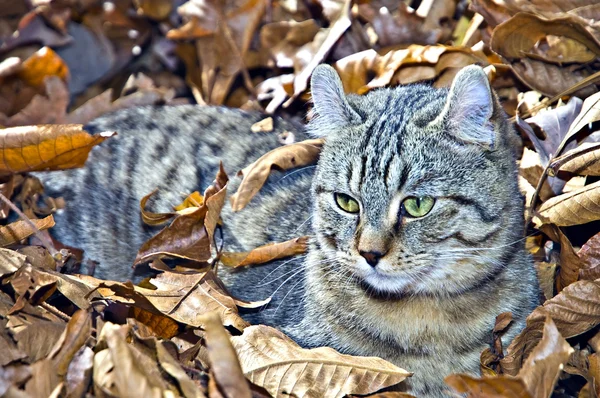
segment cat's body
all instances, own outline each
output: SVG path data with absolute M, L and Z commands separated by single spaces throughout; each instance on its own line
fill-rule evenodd
M 316 70 L 312 85 L 317 116 L 309 127 L 313 133 L 327 137 L 318 166 L 274 174 L 258 196 L 241 213 L 223 212 L 226 250 L 248 250 L 266 243 L 310 235 L 310 250 L 306 256 L 242 272 L 226 272 L 223 276 L 233 292 L 246 299 L 265 298 L 277 290 L 270 308 L 250 316 L 251 321 L 278 326 L 306 347 L 326 345 L 350 354 L 382 357 L 416 374 L 407 384 L 416 396 L 443 397 L 443 377 L 454 372 L 478 373 L 479 355 L 489 342 L 496 315 L 511 310 L 515 323 L 503 340 L 508 341 L 524 325 L 524 318 L 536 304 L 538 292 L 535 274 L 523 242 L 522 199 L 518 192 L 511 131 L 494 98 L 480 69 L 472 68 L 460 74 L 450 92 L 419 85 L 376 91 L 362 97 L 344 97 L 338 78 L 332 70 L 323 67 Z M 90 258 L 100 261 L 98 276 L 116 279 L 131 277 L 130 265 L 137 249 L 153 232 L 143 228 L 138 214 L 139 199 L 157 187 L 168 193 L 156 203 L 164 210 L 181 200 L 181 195 L 208 186 L 222 160 L 230 176 L 269 149 L 279 146 L 276 133 L 291 129 L 299 140 L 305 137 L 298 126 L 276 119 L 274 133 L 250 133 L 250 126 L 262 116 L 217 108 L 139 108 L 110 115 L 90 125 L 92 131 L 117 130 L 122 137 L 93 151 L 88 168 L 44 177 L 49 192 L 64 196 L 68 207 L 57 219 L 56 236 L 66 243 L 85 248 Z M 407 210 L 412 199 L 413 210 Z

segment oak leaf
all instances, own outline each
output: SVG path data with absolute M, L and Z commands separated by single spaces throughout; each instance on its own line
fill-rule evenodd
M 280 147 L 268 152 L 253 163 L 239 172 L 238 175 L 243 175 L 243 179 L 238 188 L 237 192 L 231 196 L 230 201 L 234 211 L 238 211 L 244 208 L 257 193 L 268 179 L 271 169 L 286 170 L 316 163 L 324 141 L 323 139 L 312 139 Z
M 342 396 L 346 394 L 369 394 L 401 382 L 412 374 L 382 359 L 373 357 L 357 357 L 341 354 L 331 348 L 323 347 L 312 349 L 303 349 L 278 330 L 264 325 L 246 327 L 242 336 L 234 336 L 231 340 L 236 350 L 244 373 L 251 382 L 265 388 L 273 397 L 294 396 Z

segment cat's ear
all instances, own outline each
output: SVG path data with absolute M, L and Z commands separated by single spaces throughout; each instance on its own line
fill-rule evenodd
M 316 67 L 312 75 L 311 82 L 311 91 L 314 108 L 317 117 L 328 126 L 333 129 L 360 123 L 362 118 L 359 115 L 350 105 L 346 97 L 341 80 L 336 71 L 329 65 L 322 64 Z
M 442 115 L 447 123 L 447 127 L 456 138 L 467 143 L 477 144 L 492 149 L 496 140 L 494 128 L 490 120 L 493 116 L 495 101 L 488 79 L 483 69 L 478 66 L 472 65 L 461 69 L 453 80 Z

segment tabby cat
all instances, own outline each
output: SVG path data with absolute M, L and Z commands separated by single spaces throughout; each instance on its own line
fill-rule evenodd
M 308 126 L 309 135 L 326 138 L 318 165 L 282 173 L 274 172 L 258 196 L 242 212 L 223 211 L 225 249 L 244 251 L 272 241 L 282 241 L 302 235 L 310 235 L 308 255 L 245 271 L 223 273 L 223 277 L 233 292 L 245 299 L 262 299 L 274 293 L 274 299 L 267 309 L 246 316 L 249 320 L 277 326 L 305 347 L 330 346 L 344 353 L 382 357 L 416 374 L 403 386 L 416 396 L 445 397 L 444 375 L 457 372 L 478 373 L 479 354 L 489 344 L 496 315 L 510 310 L 515 321 L 503 340 L 510 340 L 524 324 L 524 318 L 537 304 L 538 288 L 532 263 L 524 247 L 523 199 L 518 190 L 514 150 L 516 138 L 481 68 L 473 66 L 460 70 L 449 90 L 421 84 L 375 90 L 363 96 L 345 95 L 339 78 L 332 68 L 320 65 L 311 77 L 315 114 Z M 142 225 L 139 213 L 139 199 L 158 187 L 161 193 L 153 205 L 165 211 L 182 200 L 181 194 L 204 188 L 212 181 L 221 159 L 230 176 L 265 152 L 279 146 L 278 133 L 291 130 L 298 141 L 307 138 L 301 125 L 275 118 L 273 133 L 250 133 L 250 126 L 264 117 L 260 114 L 215 107 L 180 106 L 127 109 L 102 117 L 86 127 L 92 132 L 115 130 L 120 134 L 93 150 L 86 168 L 40 175 L 49 193 L 65 197 L 67 206 L 57 217 L 53 234 L 64 243 L 83 248 L 89 258 L 98 261 L 97 277 L 123 280 L 135 277 L 131 268 L 136 249 L 157 230 Z

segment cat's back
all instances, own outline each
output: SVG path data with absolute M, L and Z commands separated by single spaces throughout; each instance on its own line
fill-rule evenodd
M 37 173 L 44 183 L 47 194 L 65 198 L 65 208 L 55 215 L 56 225 L 51 232 L 65 244 L 85 249 L 87 258 L 99 262 L 95 272 L 97 277 L 118 280 L 132 279 L 131 265 L 139 247 L 160 229 L 145 226 L 141 220 L 139 208 L 141 198 L 158 189 L 150 203 L 150 209 L 158 211 L 169 211 L 189 193 L 197 190 L 201 192 L 212 182 L 222 160 L 226 171 L 236 185 L 235 173 L 268 151 L 280 146 L 280 134 L 290 132 L 299 140 L 306 139 L 300 125 L 273 116 L 273 130 L 253 133 L 251 127 L 266 117 L 262 114 L 221 107 L 183 105 L 130 108 L 105 115 L 86 126 L 86 130 L 92 134 L 114 130 L 118 134 L 93 149 L 84 168 L 50 173 Z M 266 243 L 269 238 L 282 238 L 288 235 L 279 229 L 272 231 L 264 227 L 266 217 L 261 214 L 260 208 L 280 208 L 277 201 L 294 200 L 290 192 L 307 190 L 311 176 L 301 172 L 289 178 L 272 178 L 266 190 L 255 201 L 263 206 L 252 203 L 236 223 L 254 225 L 259 233 L 247 233 L 251 238 L 242 236 L 236 231 L 225 231 L 229 250 L 242 250 L 253 244 Z M 289 192 L 283 193 L 280 185 L 285 185 Z M 299 216 L 309 210 L 307 205 Z M 228 208 L 225 215 L 232 215 Z

